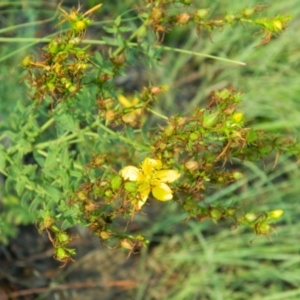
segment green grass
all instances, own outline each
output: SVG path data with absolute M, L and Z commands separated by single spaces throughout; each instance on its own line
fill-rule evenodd
M 257 300 L 300 299 L 300 272 L 298 219 L 300 215 L 299 201 L 300 187 L 299 182 L 300 174 L 299 167 L 294 160 L 282 157 L 274 171 L 270 170 L 273 160 L 257 166 L 249 163 L 244 166 L 248 176 L 245 180 L 216 191 L 206 199 L 207 203 L 225 202 L 232 205 L 242 203 L 246 208 L 252 207 L 254 211 L 276 208 L 284 208 L 285 215 L 270 237 L 257 237 L 242 228 L 235 229 L 233 224 L 215 224 L 210 221 L 180 223 L 184 218 L 173 205 L 167 205 L 156 218 L 155 225 L 150 231 L 154 235 L 158 233 L 170 234 L 166 237 L 158 238 L 159 245 L 149 252 L 145 252 L 139 262 L 140 276 L 149 280 L 141 283 L 138 289 L 127 293 L 129 299 L 172 299 L 235 300 L 252 299 Z M 293 18 L 287 30 L 267 45 L 257 47 L 261 38 L 244 25 L 234 29 L 228 28 L 212 34 L 211 38 L 199 36 L 193 31 L 187 31 L 185 35 L 178 37 L 178 32 L 170 33 L 167 37 L 170 46 L 232 59 L 247 63 L 243 66 L 184 54 L 165 52 L 161 62 L 162 67 L 147 70 L 147 74 L 152 79 L 154 84 L 166 84 L 173 87 L 162 101 L 161 109 L 166 109 L 170 112 L 179 111 L 190 112 L 196 106 L 203 106 L 208 97 L 210 91 L 231 85 L 244 93 L 241 110 L 245 111 L 246 118 L 253 127 L 270 131 L 291 133 L 299 138 L 300 116 L 299 102 L 300 88 L 299 82 L 300 74 L 300 40 L 297 36 L 299 25 L 300 8 L 298 0 L 264 1 L 268 6 L 267 13 L 272 16 L 279 14 L 290 14 Z M 27 43 L 5 43 L 0 46 L 1 59 L 0 68 L 0 116 L 3 121 L 9 119 L 9 113 L 20 99 L 28 101 L 25 84 L 20 84 L 22 70 L 18 65 L 21 59 L 31 51 Z M 39 19 L 41 1 L 18 1 L 23 5 L 27 3 L 29 10 L 13 5 L 0 15 L 2 24 L 1 28 L 8 28 L 20 23 L 19 14 L 26 18 L 27 22 L 34 22 Z M 211 7 L 209 1 L 198 1 L 202 7 L 210 6 L 212 11 L 231 12 L 245 8 L 242 4 L 231 5 L 232 1 L 215 1 Z M 37 34 L 38 26 L 34 25 L 0 33 L 0 36 L 9 36 L 31 38 Z M 43 14 L 49 18 L 54 15 L 54 9 L 49 9 Z M 118 3 L 114 11 L 122 13 L 122 5 Z M 105 11 L 111 12 L 113 7 L 105 3 Z M 249 6 L 262 3 L 259 1 L 250 1 Z M 132 6 L 126 1 L 127 9 Z

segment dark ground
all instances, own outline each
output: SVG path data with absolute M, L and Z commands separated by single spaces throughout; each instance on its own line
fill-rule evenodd
M 133 255 L 128 258 L 126 252 L 120 249 L 111 250 L 106 248 L 100 244 L 99 239 L 91 236 L 86 231 L 77 232 L 76 237 L 70 246 L 77 249 L 76 262 L 71 262 L 65 267 L 61 268 L 61 263 L 54 260 L 53 255 L 53 247 L 47 238 L 46 234 L 40 235 L 34 225 L 21 227 L 18 237 L 12 240 L 8 246 L 0 245 L 0 300 L 12 300 L 53 299 L 84 299 L 88 300 L 99 299 L 131 299 L 130 294 L 134 293 L 137 287 L 143 280 L 137 271 L 138 264 L 136 259 L 140 255 Z

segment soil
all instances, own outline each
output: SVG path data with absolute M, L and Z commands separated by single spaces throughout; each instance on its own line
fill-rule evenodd
M 83 299 L 87 300 L 110 299 L 131 299 L 142 279 L 139 275 L 137 259 L 137 255 L 127 256 L 129 254 L 120 249 L 108 249 L 99 243 L 99 239 L 91 235 L 83 229 L 79 229 L 71 246 L 76 248 L 77 253 L 75 262 L 70 262 L 64 267 L 53 258 L 53 247 L 45 234 L 40 235 L 34 225 L 21 227 L 18 236 L 14 239 L 6 246 L 0 246 L 0 300 L 21 300 L 44 299 Z

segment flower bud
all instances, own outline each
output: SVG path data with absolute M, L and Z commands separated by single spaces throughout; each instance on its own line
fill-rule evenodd
M 169 125 L 165 128 L 164 133 L 167 135 L 165 136 L 170 136 L 173 134 L 175 127 L 173 125 Z
M 191 134 L 190 132 L 189 139 L 192 141 L 196 141 L 199 137 L 200 136 L 196 133 L 192 132 Z
M 93 202 L 89 202 L 84 205 L 84 209 L 86 212 L 90 212 L 95 210 L 97 207 L 97 205 Z
M 203 19 L 208 15 L 209 11 L 208 9 L 200 9 L 196 12 L 195 16 L 201 19 Z
M 153 8 L 152 12 L 151 10 L 151 15 L 150 17 L 153 22 L 156 23 L 160 22 L 160 21 L 163 16 L 163 10 L 160 8 Z
M 59 232 L 56 235 L 56 242 L 60 243 L 58 244 L 60 245 L 69 243 L 71 239 L 67 233 L 63 231 Z
M 55 84 L 52 82 L 47 82 L 46 85 L 49 91 L 52 92 L 55 90 Z
M 119 54 L 118 56 L 111 59 L 114 64 L 118 65 L 122 65 L 125 61 L 125 54 L 123 53 Z
M 252 16 L 254 14 L 255 10 L 254 8 L 247 8 L 242 11 L 242 15 L 246 18 L 248 18 Z
M 244 217 L 246 221 L 251 222 L 255 221 L 257 219 L 257 215 L 253 213 L 246 213 Z
M 221 218 L 223 213 L 222 214 L 222 210 L 223 209 L 219 208 L 215 207 L 217 208 L 212 208 L 210 211 L 210 215 L 212 218 L 217 220 Z
M 130 239 L 126 238 L 125 238 L 120 241 L 121 247 L 125 249 L 132 250 L 134 248 L 134 244 L 133 243 Z
M 236 17 L 233 15 L 226 15 L 224 19 L 225 19 L 226 22 L 230 24 L 234 22 L 232 21 L 234 21 Z
M 274 20 L 272 24 L 274 28 L 275 31 L 278 32 L 276 31 L 281 31 L 283 28 L 283 24 L 281 20 Z
M 68 258 L 69 258 L 69 254 L 68 253 L 65 249 L 66 248 L 60 247 L 55 250 L 55 254 L 54 255 L 56 259 L 60 260 L 64 260 Z
M 269 234 L 272 228 L 268 223 L 264 222 L 262 223 L 260 223 L 255 226 L 255 230 L 257 234 L 261 235 L 265 235 Z
M 232 173 L 232 177 L 236 180 L 238 180 L 244 178 L 244 175 L 240 172 L 235 171 L 235 172 Z
M 25 68 L 30 66 L 32 61 L 32 55 L 28 55 L 24 58 L 23 59 L 21 63 L 22 66 L 25 67 Z
M 108 121 L 111 121 L 115 119 L 115 112 L 112 110 L 108 110 L 105 115 L 105 119 Z
M 228 207 L 226 210 L 226 214 L 229 216 L 233 217 L 236 213 L 237 212 L 237 208 L 233 207 Z
M 108 240 L 110 238 L 111 234 L 109 231 L 103 230 L 105 231 L 101 231 L 99 234 L 99 237 L 103 240 Z
M 77 90 L 77 86 L 73 84 L 71 84 L 68 88 L 69 93 L 75 93 Z
M 185 163 L 185 166 L 187 170 L 192 171 L 193 171 L 199 168 L 199 163 L 196 161 L 189 161 Z
M 87 27 L 87 26 L 86 22 L 82 21 L 83 20 L 79 20 L 75 22 L 72 27 L 73 27 L 74 30 L 79 31 L 84 31 Z
M 43 219 L 39 229 L 42 230 L 49 228 L 54 224 L 54 220 L 50 215 L 46 215 Z
M 78 191 L 76 195 L 79 200 L 83 201 L 87 200 L 88 196 L 87 198 L 86 192 L 82 191 Z
M 105 196 L 109 197 L 113 195 L 113 192 L 111 190 L 107 190 L 106 192 L 105 190 Z
M 280 218 L 281 218 L 282 214 L 283 216 L 284 211 L 281 209 L 275 209 L 277 210 L 270 211 L 268 214 L 269 219 L 276 220 Z
M 163 90 L 163 88 L 159 86 L 153 86 L 155 87 L 151 87 L 150 92 L 152 95 L 156 95 L 162 92 Z
M 59 52 L 60 50 L 60 44 L 55 40 L 53 40 L 49 43 L 48 48 L 50 53 L 55 54 Z
M 188 23 L 188 22 L 190 19 L 190 15 L 187 13 L 182 13 L 176 16 L 177 22 L 178 24 L 183 25 L 187 23 Z
M 241 123 L 243 119 L 244 114 L 240 112 L 236 112 L 238 113 L 234 113 L 232 116 L 232 119 L 237 123 Z

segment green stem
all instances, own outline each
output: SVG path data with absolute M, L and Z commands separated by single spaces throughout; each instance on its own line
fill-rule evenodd
M 94 123 L 80 131 L 72 133 L 66 136 L 61 137 L 56 140 L 47 141 L 47 142 L 40 143 L 34 146 L 35 149 L 40 150 L 44 149 L 52 145 L 54 145 L 66 142 L 71 143 L 69 144 L 74 143 L 75 138 L 77 143 L 85 140 L 80 138 L 76 139 L 81 135 L 85 135 L 92 136 L 99 139 L 99 135 L 95 133 L 89 131 L 93 128 L 100 128 L 111 135 L 112 135 L 116 137 L 120 140 L 135 147 L 139 149 L 148 150 L 149 150 L 149 147 L 131 140 L 125 137 L 124 137 L 108 128 L 99 121 L 101 120 L 97 119 Z M 43 125 L 46 126 L 47 122 Z M 48 122 L 50 123 L 51 118 Z
M 114 51 L 112 56 L 115 57 L 119 54 L 126 48 L 126 44 L 131 44 L 130 41 L 137 37 L 140 32 L 144 29 L 146 25 L 145 25 L 147 21 L 144 22 L 144 23 L 133 32 L 127 40 L 125 45 L 121 46 L 120 46 Z
M 79 170 L 84 170 L 84 167 L 83 166 L 78 164 L 79 163 L 74 163 L 74 167 Z M 42 150 L 38 150 L 37 152 L 41 155 L 45 157 L 48 157 L 48 153 Z M 56 160 L 57 162 L 61 162 L 61 161 L 58 157 Z
M 168 117 L 165 116 L 149 108 L 147 108 L 147 112 L 148 111 L 157 116 L 163 119 L 168 120 Z
M 53 117 L 49 119 L 40 129 L 40 133 L 41 133 L 47 129 L 49 127 L 55 122 L 54 118 Z
M 58 140 L 53 140 L 41 143 L 38 144 L 34 146 L 35 150 L 36 148 L 37 150 L 46 148 L 52 145 L 59 144 L 66 142 L 67 142 L 78 136 L 78 134 L 77 132 L 72 134 L 56 139 Z
M 58 11 L 57 9 L 55 13 L 51 18 L 44 20 L 31 22 L 23 24 L 19 24 L 17 25 L 11 26 L 1 29 L 0 28 L 0 33 L 2 33 L 15 30 L 21 28 L 29 27 L 30 26 L 34 26 L 47 23 L 50 22 L 55 19 L 58 13 Z
M 43 38 L 39 39 L 35 38 L 10 38 L 6 38 L 0 37 L 0 42 L 18 42 L 16 43 L 32 42 L 22 47 L 17 47 L 17 50 L 14 51 L 0 58 L 0 62 L 1 62 L 15 55 L 24 50 L 41 42 L 48 42 L 52 40 L 49 37 L 57 35 L 57 33 L 56 33 L 49 35 L 48 38 Z
M 99 127 L 108 133 L 115 136 L 120 140 L 135 147 L 140 149 L 149 151 L 150 149 L 150 147 L 143 144 L 138 143 L 127 138 L 113 131 L 102 124 L 99 124 Z
M 209 58 L 221 61 L 226 62 L 232 63 L 244 66 L 247 65 L 245 64 L 247 63 L 238 61 L 220 57 L 203 53 L 186 50 L 185 49 L 175 48 L 165 46 L 161 46 L 157 45 L 154 47 L 160 49 L 167 51 L 171 51 L 186 54 L 197 56 L 206 57 L 204 58 Z
M 247 64 L 243 62 L 230 59 L 207 54 L 178 48 L 168 47 L 169 46 L 154 45 L 153 48 L 160 49 L 167 51 L 177 52 L 184 54 L 197 56 L 214 59 L 220 61 L 227 62 L 244 66 Z M 25 49 L 37 43 L 44 42 L 48 42 L 52 40 L 49 38 L 35 39 L 37 38 L 6 38 L 0 37 L 0 42 L 34 42 L 9 54 L 1 58 L 0 62 L 12 56 L 20 51 Z M 103 45 L 118 46 L 111 38 L 112 41 L 108 43 L 107 40 L 103 41 L 91 40 L 87 39 L 82 41 L 83 44 L 98 45 Z M 113 56 L 117 56 L 121 52 L 124 50 L 125 46 L 123 45 L 118 48 L 113 54 Z M 126 42 L 127 46 L 134 47 L 140 46 L 140 43 Z M 138 31 L 141 27 L 135 31 L 129 39 L 132 39 L 138 35 Z

